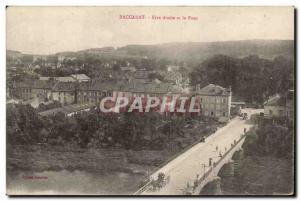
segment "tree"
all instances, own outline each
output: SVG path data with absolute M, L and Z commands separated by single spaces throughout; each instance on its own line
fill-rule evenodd
M 44 127 L 44 123 L 40 117 L 38 115 L 34 108 L 33 108 L 29 105 L 18 104 L 18 105 L 7 107 L 7 131 L 8 143 L 17 144 L 23 144 L 36 143 L 40 141 L 40 132 Z
M 272 60 L 264 59 L 256 55 L 252 55 L 239 59 L 238 59 L 223 55 L 217 55 L 203 62 L 195 68 L 193 70 L 190 75 L 192 85 L 200 84 L 203 87 L 211 83 L 219 85 L 223 87 L 227 87 L 231 86 L 234 96 L 247 102 L 252 103 L 258 103 L 262 104 L 266 99 L 268 97 L 276 93 L 281 93 L 285 92 L 289 89 L 293 88 L 293 62 L 281 56 L 277 57 Z

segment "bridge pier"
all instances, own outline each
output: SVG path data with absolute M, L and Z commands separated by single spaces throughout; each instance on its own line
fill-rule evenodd
M 222 191 L 221 193 L 221 178 L 217 176 L 215 177 L 214 177 L 212 181 L 208 182 L 202 189 L 201 188 L 200 195 L 221 195 Z
M 241 148 L 235 152 L 232 157 L 232 159 L 234 162 L 234 176 L 238 176 L 242 173 L 240 173 L 240 168 L 242 164 L 241 161 L 244 157 L 244 152 L 242 148 Z
M 193 191 L 193 194 L 206 195 L 207 191 L 203 191 L 206 194 L 202 194 L 202 193 L 202 189 L 206 188 L 210 188 L 210 186 L 206 187 L 207 184 L 212 185 L 217 185 L 214 188 L 218 187 L 217 182 L 220 181 L 220 185 L 221 185 L 221 178 L 217 176 L 223 176 L 222 174 L 225 176 L 233 176 L 240 173 L 236 173 L 236 169 L 241 165 L 240 161 L 237 159 L 241 159 L 243 156 L 243 151 L 241 147 L 244 141 L 244 136 L 245 135 L 241 136 L 240 140 L 236 142 L 226 154 L 223 158 L 220 159 L 218 163 L 214 166 L 207 176 L 200 182 L 198 187 Z M 221 170 L 223 166 L 225 166 L 224 168 L 228 170 L 224 170 L 224 172 L 219 174 L 220 168 Z M 215 192 L 221 193 L 221 186 L 220 186 L 220 190 L 213 190 L 212 193 L 217 193 Z M 212 184 L 208 184 L 213 181 L 216 182 Z M 237 160 L 233 160 L 233 158 L 236 159 Z M 220 180 L 216 179 L 218 177 Z M 235 156 L 233 157 L 233 155 L 237 155 Z
M 222 178 L 223 177 L 231 177 L 235 175 L 235 164 L 233 160 L 230 160 L 230 161 L 222 166 L 218 174 L 218 176 Z

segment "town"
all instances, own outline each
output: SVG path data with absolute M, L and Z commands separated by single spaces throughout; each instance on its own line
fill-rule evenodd
M 183 196 L 187 197 L 224 196 L 296 196 L 295 179 L 296 100 L 295 15 L 295 6 L 85 6 L 6 6 L 6 70 L 6 110 L 5 114 L 6 144 L 6 196 L 13 196 L 151 196 Z
M 30 55 L 15 51 L 7 50 L 7 135 L 9 155 L 8 162 L 11 174 L 32 171 L 43 172 L 47 170 L 70 171 L 83 168 L 90 174 L 96 175 L 100 181 L 114 174 L 111 182 L 118 181 L 120 172 L 128 175 L 122 180 L 123 186 L 118 189 L 118 193 L 141 195 L 171 195 L 219 194 L 221 188 L 223 192 L 232 191 L 222 184 L 228 182 L 228 176 L 239 178 L 234 172 L 242 170 L 223 170 L 231 166 L 230 160 L 243 150 L 246 159 L 239 158 L 239 162 L 251 158 L 251 154 L 262 155 L 277 153 L 276 157 L 292 157 L 292 151 L 294 108 L 294 96 L 292 72 L 292 62 L 282 56 L 267 60 L 256 56 L 250 56 L 237 60 L 224 55 L 215 55 L 200 64 L 170 61 L 146 56 L 117 58 L 119 49 L 108 48 L 92 49 L 77 53 L 60 53 L 52 55 Z M 258 148 L 250 142 L 254 135 L 258 144 L 284 142 L 281 149 L 274 152 L 274 145 L 266 145 Z M 265 128 L 274 133 L 276 127 L 280 132 L 276 142 L 265 136 Z M 274 191 L 271 186 L 263 191 L 254 188 L 253 193 L 262 193 Z M 32 157 L 29 161 L 18 160 L 22 154 L 25 158 Z M 116 189 L 109 189 L 106 193 L 117 193 Z M 50 177 L 47 175 L 33 175 L 33 177 Z M 199 152 L 206 156 L 199 160 Z M 267 76 L 266 82 L 262 82 L 263 76 Z M 250 65 L 257 62 L 261 67 Z M 265 68 L 266 61 L 271 68 Z M 257 137 L 259 131 L 263 137 Z M 240 188 L 240 193 L 247 189 Z M 85 161 L 96 161 L 89 164 Z M 25 151 L 30 147 L 33 151 Z M 71 159 L 65 160 L 65 155 Z M 235 183 L 226 186 L 239 185 Z M 51 152 L 51 157 L 46 154 Z
M 167 70 L 157 72 L 153 70 L 141 69 L 129 65 L 120 67 L 120 71 L 125 77 L 116 81 L 113 79 L 102 80 L 98 79 L 92 79 L 84 74 L 72 74 L 68 76 L 58 77 L 45 77 L 39 75 L 34 71 L 40 69 L 40 65 L 34 65 L 37 60 L 42 60 L 46 57 L 32 56 L 32 62 L 26 67 L 22 71 L 36 75 L 37 79 L 25 79 L 21 81 L 13 81 L 8 89 L 8 97 L 12 97 L 7 103 L 13 103 L 20 102 L 25 104 L 29 104 L 36 109 L 41 105 L 50 105 L 56 102 L 63 107 L 70 106 L 75 109 L 69 112 L 73 114 L 89 109 L 91 104 L 98 105 L 106 97 L 111 97 L 112 101 L 116 101 L 118 97 L 126 97 L 130 99 L 134 97 L 139 97 L 143 98 L 150 97 L 158 97 L 156 98 L 170 97 L 174 98 L 179 96 L 188 97 L 194 97 L 200 103 L 201 115 L 212 117 L 217 119 L 221 122 L 227 122 L 230 118 L 231 99 L 232 95 L 230 88 L 224 88 L 214 84 L 210 84 L 202 88 L 198 85 L 191 89 L 188 79 L 184 80 L 182 75 L 178 70 L 180 66 L 166 66 Z M 59 57 L 57 63 L 46 63 L 45 66 L 55 65 L 54 68 L 58 68 L 65 61 L 72 58 L 63 58 Z M 52 108 L 42 113 L 51 114 L 51 111 L 58 112 L 57 108 Z M 159 80 L 156 75 L 162 76 L 162 80 Z M 17 67 L 11 67 L 13 72 Z M 15 62 L 20 62 L 19 57 Z

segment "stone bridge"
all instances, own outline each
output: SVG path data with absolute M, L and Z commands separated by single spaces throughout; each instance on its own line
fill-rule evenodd
M 199 194 L 205 185 L 217 178 L 218 173 L 222 166 L 230 161 L 234 153 L 241 148 L 242 145 L 246 136 L 245 131 L 249 131 L 254 125 L 252 121 L 241 119 L 243 118 L 235 118 L 223 127 L 218 129 L 215 133 L 207 137 L 204 143 L 196 143 L 191 147 L 184 151 L 174 158 L 173 158 L 149 176 L 149 182 L 139 189 L 134 195 L 194 195 Z M 242 112 L 247 112 L 249 117 L 253 114 L 258 114 L 261 110 L 248 108 Z M 162 181 L 158 180 L 160 174 L 164 175 L 166 179 Z M 229 169 L 234 168 L 233 164 L 229 164 Z M 226 170 L 227 166 L 224 167 Z
M 193 183 L 189 186 L 188 186 L 184 189 L 182 189 L 182 194 L 185 195 L 199 195 L 204 186 L 210 182 L 214 181 L 215 179 L 219 179 L 218 174 L 223 165 L 232 162 L 232 157 L 235 152 L 242 149 L 243 148 L 241 148 L 244 142 L 246 134 L 241 134 L 240 139 L 236 141 L 235 142 L 224 154 L 223 156 L 222 156 L 209 167 L 207 169 L 202 176 L 193 182 L 197 181 L 197 183 L 196 187 L 194 183 Z M 152 186 L 154 181 L 150 181 L 146 184 L 136 192 L 135 191 L 134 195 L 140 195 L 145 194 L 143 195 L 148 195 L 147 191 L 151 191 Z
M 246 135 L 242 135 L 240 140 L 234 145 L 211 167 L 207 170 L 203 176 L 199 179 L 198 185 L 195 189 L 193 186 L 189 188 L 187 188 L 185 192 L 186 194 L 195 195 L 199 195 L 204 186 L 210 182 L 211 182 L 216 179 L 220 179 L 218 178 L 218 174 L 223 165 L 229 163 L 233 163 L 232 158 L 233 154 L 237 151 L 240 150 L 244 142 L 245 138 Z

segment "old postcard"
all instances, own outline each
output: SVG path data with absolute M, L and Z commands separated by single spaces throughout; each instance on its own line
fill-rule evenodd
M 6 109 L 7 195 L 121 195 L 144 196 L 176 195 L 195 196 L 237 195 L 241 196 L 264 195 L 294 195 L 294 169 L 295 109 L 294 7 L 191 7 L 187 6 L 161 7 L 60 7 L 8 6 L 6 10 Z

